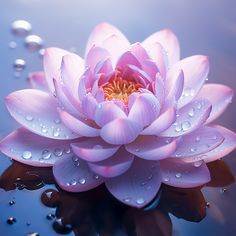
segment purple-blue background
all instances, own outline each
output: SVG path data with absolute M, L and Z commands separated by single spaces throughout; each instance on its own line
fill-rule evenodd
M 12 91 L 27 87 L 26 78 L 28 72 L 42 69 L 42 60 L 37 52 L 33 53 L 26 50 L 23 45 L 23 38 L 14 36 L 10 30 L 10 26 L 13 21 L 19 19 L 29 20 L 33 27 L 32 33 L 40 35 L 43 39 L 46 47 L 51 46 L 61 47 L 65 49 L 76 48 L 79 55 L 83 55 L 86 41 L 90 32 L 95 25 L 103 21 L 107 21 L 116 26 L 133 42 L 141 41 L 154 32 L 166 28 L 171 28 L 178 36 L 181 47 L 181 58 L 195 54 L 205 54 L 209 56 L 210 62 L 210 68 L 209 83 L 223 83 L 230 86 L 236 90 L 236 16 L 235 12 L 236 6 L 236 1 L 232 0 L 204 0 L 195 1 L 191 0 L 148 0 L 144 1 L 126 0 L 113 1 L 109 0 L 59 0 L 9 0 L 0 2 L 0 109 L 1 113 L 0 134 L 0 139 L 18 126 L 9 116 L 4 105 L 4 97 Z M 236 235 L 236 229 L 235 219 L 236 215 L 236 185 L 234 184 L 227 188 L 227 192 L 223 195 L 218 188 L 204 188 L 205 198 L 210 202 L 211 206 L 208 210 L 208 215 L 200 224 L 192 223 L 172 218 L 174 235 L 218 235 Z M 236 113 L 235 109 L 236 99 L 217 122 L 231 129 L 236 131 Z M 22 58 L 26 60 L 27 66 L 19 78 L 14 78 L 13 61 L 17 58 Z M 236 175 L 236 153 L 235 151 L 226 160 Z M 5 157 L 1 156 L 0 165 L 0 173 L 10 164 Z M 12 40 L 17 42 L 17 49 L 9 49 L 8 44 Z M 5 227 L 3 220 L 0 212 L 0 230 Z M 15 235 L 11 228 L 8 235 Z M 41 206 L 36 196 L 36 205 Z

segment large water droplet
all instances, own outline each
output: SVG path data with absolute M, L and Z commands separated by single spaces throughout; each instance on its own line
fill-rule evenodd
M 16 223 L 16 218 L 14 217 L 9 217 L 7 220 L 7 224 L 13 225 L 12 224 Z
M 49 189 L 45 191 L 44 191 L 42 195 L 41 196 L 41 200 L 43 204 L 49 207 L 56 207 L 58 204 L 59 200 L 59 196 L 57 191 L 53 189 Z
M 188 121 L 186 121 L 182 123 L 182 127 L 183 131 L 187 131 L 191 126 L 191 123 Z
M 49 150 L 43 150 L 42 155 L 42 159 L 46 160 L 50 159 L 52 154 L 51 153 Z
M 25 60 L 21 59 L 16 59 L 14 62 L 14 66 L 15 70 L 19 72 L 20 71 L 21 71 L 25 68 L 26 64 Z
M 141 198 L 137 198 L 136 201 L 136 203 L 139 205 L 141 205 L 145 203 L 145 199 L 140 197 Z
M 22 154 L 22 158 L 25 159 L 31 159 L 32 157 L 32 153 L 29 151 L 24 151 Z
M 23 20 L 17 20 L 13 22 L 11 26 L 12 32 L 17 35 L 23 36 L 28 34 L 31 30 L 32 28 L 31 24 L 27 21 Z
M 64 153 L 69 154 L 71 153 L 71 148 L 69 147 L 66 149 L 64 149 Z
M 30 35 L 26 37 L 25 40 L 25 45 L 27 49 L 31 51 L 35 51 L 41 48 L 43 44 L 43 42 L 42 38 L 37 35 Z

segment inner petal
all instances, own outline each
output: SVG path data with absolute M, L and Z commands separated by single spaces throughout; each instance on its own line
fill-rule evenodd
M 120 71 L 115 71 L 114 78 L 103 86 L 104 95 L 106 100 L 115 100 L 117 99 L 123 101 L 126 105 L 128 102 L 128 98 L 131 94 L 135 92 L 139 92 L 140 88 L 143 88 L 143 85 L 132 80 L 132 81 L 127 78 L 123 78 Z

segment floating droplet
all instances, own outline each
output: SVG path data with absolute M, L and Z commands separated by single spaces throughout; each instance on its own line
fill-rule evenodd
M 85 185 L 86 181 L 84 178 L 80 178 L 82 179 L 79 179 L 79 183 L 83 185 L 84 183 Z
M 47 214 L 46 218 L 49 220 L 51 220 L 55 218 L 55 215 L 52 213 L 48 213 L 50 214 Z
M 182 176 L 182 174 L 180 173 L 176 173 L 175 177 L 177 178 L 181 178 Z
M 43 42 L 42 38 L 37 35 L 28 35 L 25 39 L 25 44 L 26 48 L 30 50 L 31 51 L 35 51 L 41 48 L 43 44 Z
M 42 155 L 42 159 L 46 160 L 50 159 L 52 154 L 51 153 L 49 150 L 43 150 Z
M 20 71 L 21 71 L 25 68 L 26 64 L 25 60 L 21 59 L 16 59 L 14 62 L 14 66 L 15 70 L 19 72 Z
M 144 198 L 137 198 L 136 201 L 137 204 L 140 205 L 144 204 L 145 202 Z
M 54 155 L 58 157 L 62 156 L 63 154 L 63 150 L 59 148 L 56 148 L 54 151 Z
M 187 131 L 191 126 L 191 123 L 189 121 L 185 121 L 182 125 L 182 127 L 183 131 Z
M 34 118 L 30 115 L 26 115 L 25 118 L 27 121 L 33 121 Z
M 7 220 L 7 224 L 13 225 L 12 224 L 16 223 L 16 218 L 14 217 L 9 217 Z
M 25 159 L 31 159 L 32 157 L 32 153 L 29 151 L 24 151 L 22 154 L 22 158 Z
M 15 41 L 11 41 L 8 43 L 8 47 L 11 49 L 15 49 L 17 47 L 17 43 Z
M 30 32 L 32 28 L 31 24 L 27 21 L 23 20 L 17 20 L 13 22 L 11 26 L 12 32 L 17 35 L 22 36 L 26 35 Z
M 9 202 L 9 206 L 10 204 L 11 206 L 15 204 L 15 201 L 13 200 Z

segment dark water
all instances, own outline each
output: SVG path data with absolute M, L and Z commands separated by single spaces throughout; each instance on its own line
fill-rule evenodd
M 1 114 L 0 139 L 15 129 L 17 125 L 9 116 L 4 105 L 3 98 L 12 91 L 28 87 L 26 77 L 29 72 L 42 69 L 42 59 L 38 52 L 27 50 L 24 45 L 24 37 L 16 36 L 10 30 L 11 24 L 14 20 L 23 19 L 29 21 L 32 25 L 31 33 L 41 36 L 44 41 L 44 46 L 57 46 L 68 50 L 73 49 L 83 56 L 83 50 L 89 33 L 96 24 L 102 21 L 107 21 L 115 25 L 123 31 L 132 42 L 141 41 L 151 33 L 166 27 L 171 28 L 178 35 L 182 50 L 182 57 L 194 54 L 205 54 L 209 55 L 211 66 L 209 82 L 216 83 L 223 83 L 232 87 L 236 90 L 236 4 L 235 0 L 217 1 L 213 0 L 203 1 L 172 0 L 162 1 L 153 0 L 145 1 L 124 0 L 116 1 L 103 0 L 95 1 L 63 0 L 59 1 L 33 0 L 10 0 L 0 2 L 0 108 Z M 222 162 L 209 166 L 214 177 L 210 185 L 201 189 L 193 189 L 183 190 L 162 186 L 159 205 L 154 211 L 140 211 L 123 206 L 111 197 L 104 187 L 82 194 L 72 194 L 61 191 L 55 184 L 50 169 L 38 169 L 11 162 L 6 156 L 0 155 L 0 236 L 41 235 L 51 236 L 64 234 L 71 235 L 100 235 L 105 236 L 135 235 L 148 236 L 164 235 L 189 236 L 202 235 L 211 236 L 236 235 L 236 226 L 235 222 L 236 214 L 236 186 L 228 168 Z M 231 105 L 217 122 L 231 129 L 236 131 L 235 98 Z M 236 151 L 224 159 L 232 172 L 236 174 Z M 27 62 L 25 69 L 15 74 L 13 64 L 16 59 L 23 59 Z M 16 48 L 8 47 L 11 40 L 17 44 Z

